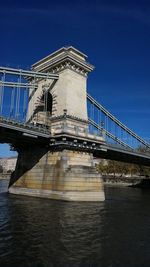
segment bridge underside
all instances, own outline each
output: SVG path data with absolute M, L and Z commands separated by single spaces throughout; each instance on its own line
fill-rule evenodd
M 19 194 L 56 199 L 71 201 L 104 201 L 104 196 L 103 183 L 100 175 L 96 170 L 93 163 L 93 157 L 111 159 L 132 163 L 135 163 L 143 165 L 150 165 L 150 157 L 120 148 L 109 146 L 104 142 L 95 142 L 87 138 L 77 138 L 74 136 L 63 133 L 63 134 L 48 138 L 46 143 L 41 143 L 41 139 L 35 139 L 31 146 L 31 139 L 24 147 L 20 146 L 20 142 L 17 142 L 19 154 L 16 169 L 11 178 L 9 191 L 15 194 Z
M 92 153 L 94 157 L 115 160 L 129 163 L 133 163 L 148 166 L 150 166 L 150 155 L 143 153 L 141 153 L 118 146 L 111 145 L 107 144 L 103 141 L 99 142 L 85 137 L 79 137 L 66 133 L 59 135 L 52 136 L 44 129 L 38 131 L 33 125 L 27 126 L 23 124 L 18 124 L 20 123 L 14 125 L 6 123 L 0 123 L 0 143 L 9 143 L 18 151 L 25 148 L 23 147 L 29 148 L 28 147 L 40 145 L 49 147 L 49 151 L 61 150 L 65 149 L 75 151 Z
M 150 156 L 145 154 L 140 153 L 132 151 L 124 150 L 118 147 L 119 148 L 116 148 L 110 145 L 111 146 L 107 145 L 105 146 L 106 150 L 107 151 L 95 151 L 94 156 L 98 158 L 101 158 L 114 160 L 123 162 L 130 163 L 147 166 L 150 166 Z
M 33 125 L 26 125 L 21 123 L 2 121 L 4 122 L 0 122 L 0 143 L 8 143 L 10 144 L 17 150 L 22 147 L 27 145 L 36 144 L 46 144 L 49 142 L 50 134 L 48 133 L 46 133 L 45 129 L 38 131 L 37 130 Z
M 18 151 L 18 157 L 16 169 L 11 178 L 10 183 L 9 192 L 16 194 L 35 196 L 70 201 L 102 201 L 105 199 L 101 175 L 97 172 L 93 162 L 93 157 L 109 159 L 150 166 L 150 158 L 148 155 L 139 153 L 116 146 L 106 144 L 105 141 L 93 139 L 85 136 L 84 137 L 78 136 L 64 132 L 53 136 L 46 132 L 46 130 L 38 131 L 31 125 L 27 127 L 23 125 L 16 125 L 1 123 L 0 128 L 0 142 L 6 142 L 12 144 L 14 148 Z
M 51 151 L 66 149 L 74 151 L 85 152 L 87 152 L 92 153 L 95 158 L 99 158 L 115 160 L 128 163 L 132 163 L 146 166 L 150 166 L 150 155 L 144 153 L 140 153 L 136 151 L 123 148 L 119 146 L 110 145 L 103 141 L 97 141 L 86 138 L 79 138 L 67 134 L 63 134 L 54 138 L 50 138 L 49 147 Z

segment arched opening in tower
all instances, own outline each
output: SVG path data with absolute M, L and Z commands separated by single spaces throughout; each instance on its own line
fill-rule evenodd
M 52 115 L 52 103 L 53 101 L 51 93 L 48 92 L 46 98 L 46 111 L 49 112 L 50 115 Z
M 49 116 L 53 115 L 52 114 L 52 110 L 53 100 L 52 96 L 50 92 L 44 92 L 41 97 L 42 98 L 38 99 L 37 107 L 36 108 L 34 112 L 35 115 L 39 113 L 45 113 Z

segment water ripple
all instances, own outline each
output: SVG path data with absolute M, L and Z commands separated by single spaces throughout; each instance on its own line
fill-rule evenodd
M 120 188 L 106 188 L 107 201 L 103 203 L 71 203 L 9 195 L 6 194 L 0 195 L 0 267 L 81 267 L 104 267 L 108 266 L 117 267 L 125 266 L 132 267 L 149 267 L 150 257 L 149 251 L 150 235 L 150 197 L 148 193 L 135 190 Z

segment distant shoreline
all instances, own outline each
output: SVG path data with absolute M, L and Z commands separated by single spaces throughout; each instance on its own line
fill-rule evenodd
M 120 177 L 114 176 L 116 177 L 110 176 L 102 176 L 102 177 L 104 184 L 104 185 L 108 185 L 123 186 L 128 186 L 138 188 L 150 188 L 150 179 L 148 176 L 148 178 L 143 176 L 139 176 L 125 177 L 126 176 L 122 177 Z

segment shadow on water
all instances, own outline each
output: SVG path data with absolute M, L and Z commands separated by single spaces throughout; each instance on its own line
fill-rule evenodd
M 9 197 L 2 197 L 1 205 L 3 206 L 3 215 L 1 215 L 1 221 L 0 228 L 2 232 L 0 250 L 0 266 L 82 266 L 91 266 L 95 259 L 95 255 L 100 253 L 101 249 L 101 244 L 99 241 L 101 234 L 101 223 L 104 207 L 104 203 L 74 203 L 54 201 L 48 200 L 14 196 L 9 195 Z
M 150 195 L 147 190 L 146 193 L 138 189 L 128 188 L 106 187 L 105 190 L 107 201 L 100 203 L 83 203 L 63 202 L 50 200 L 9 195 L 0 195 L 0 267 L 38 267 L 42 266 L 49 267 L 75 267 L 103 267 L 107 266 L 118 267 L 124 266 L 133 267 L 148 267 L 150 260 L 149 248 L 150 240 Z

